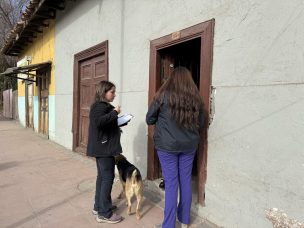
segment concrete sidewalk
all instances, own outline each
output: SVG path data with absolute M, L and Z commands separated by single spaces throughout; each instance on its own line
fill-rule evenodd
M 152 228 L 156 224 L 161 223 L 163 216 L 163 210 L 159 205 L 163 205 L 162 198 L 155 195 L 146 189 L 142 206 L 142 212 L 143 216 L 141 220 L 137 220 L 135 215 L 128 216 L 126 213 L 126 205 L 124 199 L 118 201 L 117 197 L 121 190 L 121 186 L 117 177 L 113 186 L 112 200 L 114 204 L 118 206 L 117 213 L 126 218 L 120 223 L 113 225 L 97 223 L 91 212 L 94 195 L 96 174 L 95 161 L 66 149 L 40 136 L 29 129 L 22 128 L 16 121 L 1 120 L 0 123 L 0 200 L 1 204 L 0 211 L 0 227 L 12 228 L 15 227 L 82 227 L 137 227 Z M 191 227 L 203 227 L 208 228 L 213 226 L 208 224 L 199 217 L 193 217 Z M 132 213 L 135 209 L 135 202 L 132 205 Z

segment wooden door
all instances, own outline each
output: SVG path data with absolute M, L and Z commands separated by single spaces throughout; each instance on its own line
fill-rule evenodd
M 79 114 L 79 135 L 77 145 L 79 147 L 86 148 L 88 140 L 89 115 L 90 107 L 95 99 L 96 84 L 103 80 L 105 80 L 108 78 L 106 76 L 105 55 L 99 55 L 101 56 L 94 57 L 90 59 L 82 61 L 80 64 L 80 89 L 79 94 L 80 100 L 79 109 L 80 107 Z
M 12 103 L 13 97 L 12 93 L 13 95 L 12 89 L 8 89 L 8 90 L 3 91 L 3 116 L 7 118 L 13 118 L 13 111 L 12 107 L 13 101 Z
M 162 59 L 161 57 L 160 70 L 161 70 L 160 75 L 161 85 L 166 81 L 173 71 L 174 69 L 174 58 L 170 55 L 165 55 Z
M 26 100 L 26 126 L 30 128 L 33 128 L 33 84 L 31 83 L 27 83 L 26 86 L 26 95 L 27 93 Z
M 39 132 L 48 137 L 49 131 L 49 125 L 48 127 L 49 121 L 49 104 L 48 100 L 49 92 L 49 71 L 46 71 L 37 73 L 39 76 L 38 80 L 39 100 Z
M 95 100 L 95 96 L 96 86 L 100 81 L 104 80 L 108 80 L 108 42 L 106 41 L 87 49 L 79 53 L 74 56 L 74 85 L 73 108 L 73 150 L 81 153 L 85 153 L 88 140 L 89 114 L 90 107 Z

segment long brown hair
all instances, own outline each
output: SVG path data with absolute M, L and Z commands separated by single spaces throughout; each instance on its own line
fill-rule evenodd
M 157 101 L 162 103 L 164 101 L 165 93 L 167 97 L 168 95 L 169 107 L 170 112 L 177 123 L 180 126 L 188 129 L 197 127 L 199 123 L 199 118 L 198 120 L 200 110 L 203 110 L 203 102 L 197 87 L 194 82 L 192 78 L 191 72 L 185 67 L 176 67 L 168 79 L 161 87 L 157 93 L 154 99 Z
M 95 100 L 96 102 L 105 101 L 105 94 L 109 91 L 114 87 L 115 89 L 115 84 L 109 81 L 103 81 L 99 82 L 96 86 Z

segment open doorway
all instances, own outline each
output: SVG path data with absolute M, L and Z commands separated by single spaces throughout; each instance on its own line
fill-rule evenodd
M 198 87 L 204 103 L 206 114 L 209 115 L 209 103 L 211 88 L 211 76 L 213 47 L 214 19 L 199 24 L 151 41 L 150 46 L 150 63 L 149 86 L 149 104 L 151 103 L 157 91 L 169 75 L 173 71 L 174 67 L 181 66 L 187 67 L 192 73 L 194 81 Z M 201 138 L 196 158 L 195 158 L 193 170 L 192 174 L 196 181 L 198 201 L 203 207 L 205 200 L 205 186 L 207 175 L 207 126 L 201 134 Z M 153 138 L 154 132 L 154 126 L 148 126 L 148 162 L 147 177 L 150 181 L 161 177 L 161 170 L 158 158 L 154 148 Z
M 189 40 L 169 47 L 161 49 L 159 52 L 160 58 L 160 74 L 161 86 L 165 82 L 172 72 L 174 68 L 181 66 L 185 67 L 191 71 L 193 79 L 199 90 L 200 80 L 200 61 L 201 39 L 196 37 L 195 39 Z M 196 177 L 197 175 L 197 156 L 195 156 L 193 166 L 192 175 Z M 159 168 L 159 172 L 160 172 L 159 176 L 161 176 L 161 168 Z

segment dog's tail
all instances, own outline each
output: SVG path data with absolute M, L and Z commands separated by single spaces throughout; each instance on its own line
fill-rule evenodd
M 137 182 L 141 180 L 141 175 L 139 171 L 140 170 L 134 169 L 134 172 L 133 170 L 131 178 L 132 182 L 132 185 L 136 184 Z

